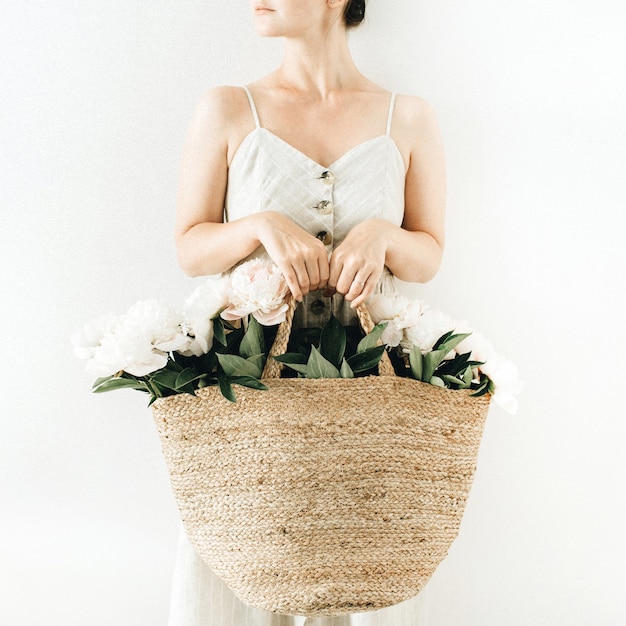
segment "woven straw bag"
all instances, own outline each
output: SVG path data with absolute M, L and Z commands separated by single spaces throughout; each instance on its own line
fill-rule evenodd
M 378 368 L 381 375 L 350 379 L 279 378 L 277 362 L 270 358 L 263 377 L 269 391 L 237 388 L 237 404 L 226 401 L 215 386 L 200 390 L 197 398 L 187 394 L 160 399 L 152 407 L 183 523 L 192 544 L 206 563 L 246 604 L 272 612 L 302 615 L 334 615 L 380 609 L 416 596 L 446 555 L 458 532 L 475 469 L 478 450 L 490 397 L 470 398 L 468 392 L 443 389 L 406 378 L 396 377 L 386 355 Z M 292 306 L 288 319 L 280 328 L 271 354 L 283 353 L 291 328 Z M 366 333 L 373 325 L 363 306 L 358 313 Z

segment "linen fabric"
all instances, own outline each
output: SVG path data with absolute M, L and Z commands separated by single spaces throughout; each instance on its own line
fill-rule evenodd
M 328 166 L 321 165 L 262 126 L 253 98 L 248 88 L 244 86 L 256 126 L 243 140 L 232 159 L 229 171 L 225 207 L 225 221 L 231 221 L 261 211 L 271 210 L 287 215 L 306 231 L 322 240 L 329 255 L 355 225 L 367 219 L 383 219 L 400 227 L 403 220 L 404 208 L 405 165 L 397 146 L 390 136 L 396 95 L 391 93 L 387 120 L 381 120 L 381 134 L 357 145 Z M 341 295 L 326 299 L 320 290 L 307 295 L 305 305 L 297 310 L 294 327 L 322 327 L 332 314 L 344 324 L 356 324 L 355 314 Z M 391 293 L 395 290 L 393 276 L 386 270 L 377 287 L 377 292 Z M 263 255 L 265 251 L 261 247 L 248 258 Z
M 383 219 L 398 226 L 402 224 L 404 211 L 405 164 L 391 134 L 396 94 L 391 94 L 386 126 L 381 119 L 381 134 L 359 144 L 327 166 L 320 164 L 263 127 L 250 90 L 244 86 L 256 127 L 244 139 L 234 155 L 229 170 L 224 216 L 225 221 L 232 221 L 260 211 L 271 210 L 285 214 L 308 232 L 322 240 L 329 254 L 342 242 L 353 226 L 366 219 Z M 411 600 L 382 610 L 337 617 L 304 617 L 279 615 L 246 606 L 234 594 L 210 569 L 197 554 L 182 527 L 173 582 L 169 626 L 418 626 L 423 623 L 422 593 Z M 308 295 L 296 312 L 294 327 L 322 327 L 333 314 L 342 324 L 356 324 L 356 315 L 340 294 L 327 298 L 319 291 Z M 396 291 L 393 276 L 386 269 L 376 288 L 376 292 L 391 293 Z M 248 258 L 262 256 L 265 252 L 260 248 Z

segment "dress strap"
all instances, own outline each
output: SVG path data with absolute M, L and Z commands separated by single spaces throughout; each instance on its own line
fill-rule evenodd
M 388 115 L 387 126 L 386 131 L 386 135 L 390 135 L 393 116 L 394 109 L 395 105 L 396 96 L 396 92 L 392 92 L 391 96 Z
M 248 87 L 244 85 L 243 88 L 245 91 L 249 101 L 250 106 L 257 129 L 261 128 L 258 113 L 253 99 L 250 91 Z

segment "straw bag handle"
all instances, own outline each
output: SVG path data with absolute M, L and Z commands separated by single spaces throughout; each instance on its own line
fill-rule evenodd
M 299 303 L 294 298 L 290 298 L 285 320 L 280 324 L 272 347 L 269 352 L 266 364 L 261 377 L 265 379 L 279 378 L 283 365 L 271 357 L 285 353 L 291 332 L 295 311 Z M 374 324 L 368 311 L 364 304 L 355 308 L 362 329 L 367 334 L 373 329 Z M 379 376 L 396 376 L 387 352 L 384 351 L 378 366 Z

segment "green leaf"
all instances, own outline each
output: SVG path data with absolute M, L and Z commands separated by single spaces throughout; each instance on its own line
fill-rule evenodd
M 263 368 L 265 360 L 265 354 L 256 354 L 247 358 L 246 360 L 251 363 L 257 368 L 258 372 L 256 376 L 258 379 L 262 374 Z
M 411 371 L 413 375 L 416 380 L 421 381 L 423 373 L 424 361 L 421 351 L 420 347 L 414 347 L 409 353 L 409 360 Z
M 296 363 L 285 363 L 285 366 L 301 374 L 307 378 L 313 378 L 313 376 L 310 376 L 308 364 Z
M 307 358 L 310 351 L 310 345 L 319 345 L 321 332 L 321 328 L 300 328 L 292 331 L 290 343 L 296 351 L 306 354 Z
M 460 379 L 454 376 L 444 374 L 440 378 L 445 382 L 450 384 L 446 385 L 447 386 L 460 386 L 464 385 L 463 380 Z
M 259 390 L 266 390 L 269 388 L 256 378 L 247 376 L 238 376 L 236 377 L 229 377 L 228 381 L 233 384 L 238 384 L 247 387 Z
M 224 323 L 221 317 L 218 317 L 213 320 L 213 325 L 214 339 L 218 342 L 223 346 L 227 346 L 226 332 L 225 334 Z
M 448 351 L 438 350 L 436 351 L 432 351 L 424 354 L 423 364 L 422 381 L 429 382 L 438 367 L 442 362 Z
M 181 372 L 184 368 L 181 364 L 177 362 L 177 358 L 181 358 L 177 353 L 173 353 L 167 363 L 167 369 L 177 372 Z
M 249 376 L 257 378 L 261 375 L 259 368 L 255 363 L 241 357 L 235 355 L 225 354 L 218 354 L 218 359 L 221 366 L 227 376 Z
M 463 334 L 455 334 L 451 335 L 448 339 L 436 348 L 439 351 L 445 351 L 446 354 L 452 350 L 458 345 L 465 339 L 471 335 L 471 333 L 465 333 Z
M 446 386 L 443 380 L 437 376 L 433 376 L 428 382 L 433 385 L 436 386 L 445 388 Z
M 340 374 L 341 378 L 354 378 L 354 373 L 348 363 L 344 358 L 340 369 Z
M 210 373 L 214 373 L 216 371 L 218 364 L 217 353 L 211 350 L 210 352 L 200 357 L 199 357 L 201 364 L 197 369 L 199 369 L 204 372 Z
M 348 364 L 352 369 L 355 374 L 357 374 L 368 370 L 376 366 L 379 362 L 385 349 L 385 346 L 376 346 L 365 351 L 354 355 L 347 360 Z
M 343 359 L 346 346 L 346 332 L 344 328 L 336 318 L 331 315 L 330 319 L 321 331 L 319 352 L 327 360 L 337 368 L 339 367 Z
M 479 387 L 475 392 L 470 394 L 471 397 L 480 397 L 485 395 L 490 392 L 489 391 L 489 386 L 488 384 L 484 384 Z
M 177 391 L 176 383 L 178 376 L 177 372 L 164 368 L 155 372 L 148 377 L 151 383 L 157 383 L 158 386 L 172 391 Z
M 173 391 L 165 387 L 161 386 L 156 382 L 149 379 L 146 383 L 149 389 L 151 394 L 156 398 L 164 397 L 172 394 Z
M 308 359 L 306 355 L 302 353 L 284 353 L 286 354 L 279 355 L 272 357 L 278 362 L 289 365 L 290 364 L 303 364 L 305 365 Z
M 188 367 L 179 373 L 177 377 L 175 382 L 175 386 L 176 390 L 180 390 L 198 380 L 201 378 L 206 377 L 206 374 L 198 373 L 194 368 Z
M 486 375 L 481 373 L 480 382 L 477 388 L 474 392 L 475 393 L 469 394 L 473 397 L 479 397 L 484 395 L 490 392 L 490 387 L 491 381 Z
M 473 377 L 472 366 L 468 366 L 465 371 L 462 375 L 461 377 L 464 383 L 463 388 L 470 388 L 472 381 Z
M 454 330 L 453 330 L 446 333 L 439 338 L 435 343 L 432 349 L 434 350 L 438 350 L 445 342 L 453 336 L 454 332 Z
M 217 353 L 225 353 L 238 354 L 240 344 L 242 340 L 244 335 L 244 331 L 243 327 L 232 330 L 232 331 L 226 334 L 226 346 L 216 350 Z
M 363 353 L 376 347 L 380 339 L 384 330 L 388 324 L 388 322 L 382 322 L 384 323 L 377 324 L 368 335 L 365 336 L 359 343 L 357 347 L 356 353 L 359 354 Z
M 255 355 L 264 354 L 265 352 L 263 328 L 257 320 L 252 316 L 250 316 L 247 330 L 241 342 L 239 351 L 241 356 L 247 358 Z
M 207 376 L 206 378 L 202 378 L 198 380 L 198 384 L 197 385 L 198 389 L 201 389 L 206 387 L 215 385 L 217 384 L 217 380 L 216 378 L 212 378 Z
M 100 377 L 96 379 L 92 386 L 92 389 L 94 389 L 103 383 L 116 378 L 120 378 L 120 376 L 110 375 L 111 376 Z
M 102 393 L 119 389 L 133 389 L 145 392 L 150 392 L 145 382 L 134 379 L 118 377 L 106 377 L 97 379 L 92 388 L 93 393 Z
M 340 374 L 338 368 L 325 358 L 322 355 L 315 346 L 312 346 L 310 355 L 307 363 L 308 375 L 309 378 L 339 378 Z
M 446 361 L 442 363 L 439 369 L 439 374 L 446 374 L 454 376 L 458 376 L 467 368 L 470 353 L 465 353 L 460 355 L 456 354 L 454 358 Z
M 236 396 L 229 381 L 228 381 L 226 377 L 222 376 L 218 376 L 218 382 L 220 390 L 223 396 L 228 400 L 232 402 L 236 402 Z

